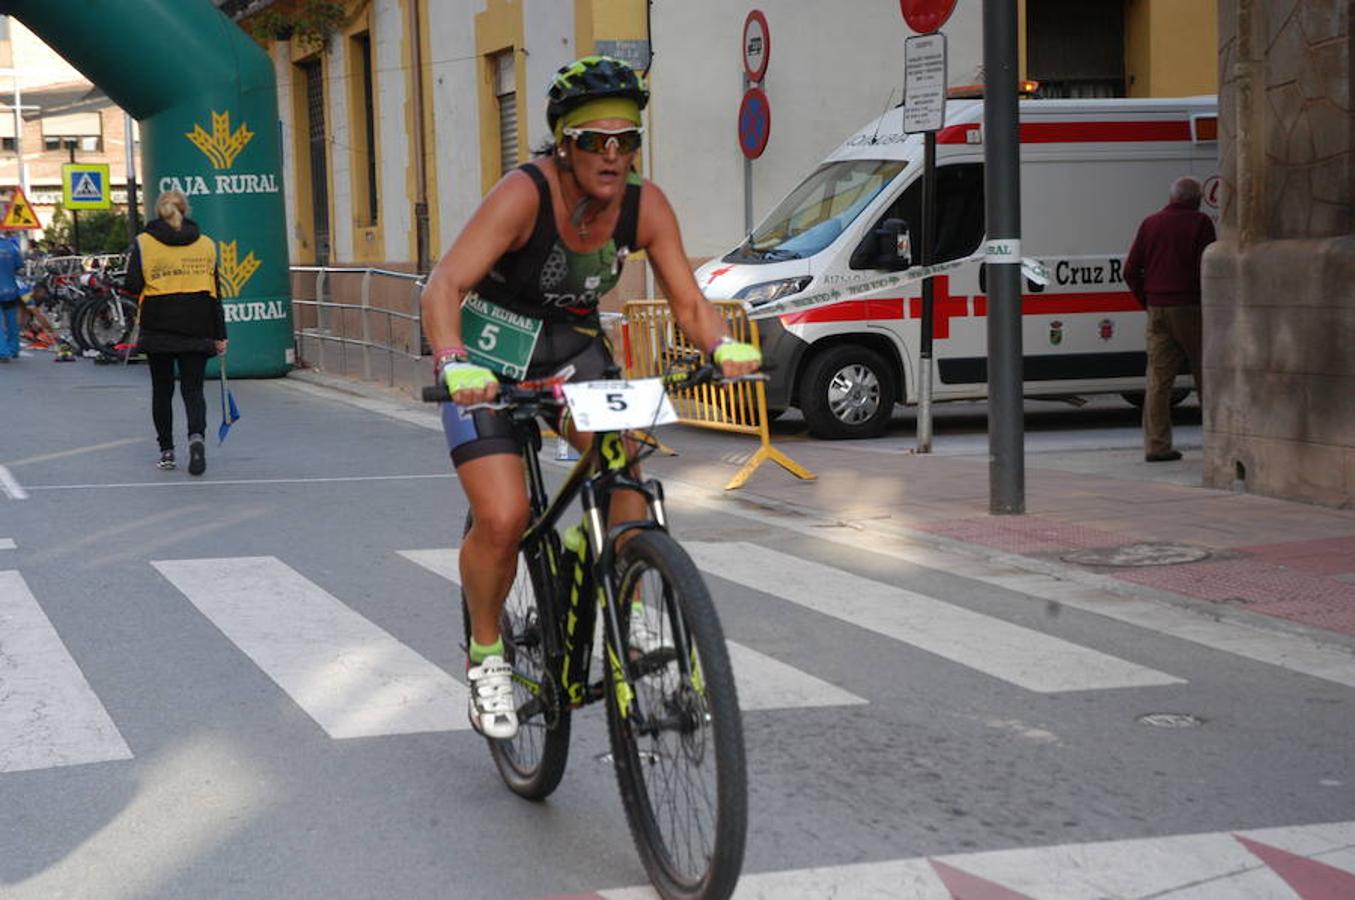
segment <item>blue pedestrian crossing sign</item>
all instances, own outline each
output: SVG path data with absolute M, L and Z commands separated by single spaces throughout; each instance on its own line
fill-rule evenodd
M 111 193 L 110 168 L 108 164 L 88 164 L 66 163 L 62 167 L 63 204 L 66 209 L 78 210 L 87 209 L 108 209 L 111 205 Z

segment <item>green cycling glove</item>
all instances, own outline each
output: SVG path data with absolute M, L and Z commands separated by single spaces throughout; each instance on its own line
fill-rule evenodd
M 441 371 L 441 376 L 449 392 L 453 395 L 462 390 L 480 390 L 498 382 L 497 378 L 491 370 L 472 363 L 461 361 L 454 361 L 444 365 Z
M 751 344 L 725 339 L 715 348 L 712 358 L 716 364 L 722 364 L 726 362 L 737 363 L 752 362 L 760 365 L 762 361 L 762 355 L 759 349 Z

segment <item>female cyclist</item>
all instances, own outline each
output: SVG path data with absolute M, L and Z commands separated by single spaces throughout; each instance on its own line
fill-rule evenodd
M 674 212 L 658 187 L 631 172 L 643 131 L 640 113 L 649 97 L 642 80 L 625 62 L 591 55 L 558 70 L 548 90 L 547 119 L 555 141 L 544 156 L 503 176 L 432 271 L 422 297 L 422 313 L 439 377 L 455 400 L 442 406 L 442 419 L 451 456 L 474 517 L 460 552 L 460 571 L 472 623 L 468 669 L 471 723 L 488 738 L 507 739 L 517 733 L 510 666 L 505 663 L 498 619 L 516 572 L 519 540 L 528 521 L 529 505 L 518 448 L 506 417 L 489 409 L 463 414 L 462 407 L 493 400 L 500 378 L 539 378 L 573 364 L 575 380 L 598 380 L 613 361 L 597 315 L 599 299 L 616 285 L 626 253 L 645 250 L 681 330 L 730 376 L 754 372 L 761 363 L 757 348 L 728 338 L 719 312 L 703 298 L 690 270 Z M 624 491 L 613 499 L 613 521 L 639 520 L 646 515 L 643 498 Z M 498 319 L 537 328 L 535 339 L 500 343 Z M 471 357 L 466 348 L 495 348 L 496 358 Z M 569 440 L 582 450 L 591 436 L 571 432 Z

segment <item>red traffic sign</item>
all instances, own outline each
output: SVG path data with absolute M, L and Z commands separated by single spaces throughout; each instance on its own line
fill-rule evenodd
M 909 27 L 917 33 L 924 34 L 936 31 L 948 20 L 956 5 L 957 0 L 900 0 L 901 13 Z
M 742 54 L 745 74 L 751 82 L 761 82 L 765 76 L 770 56 L 770 37 L 766 16 L 760 10 L 752 10 L 748 15 L 743 26 L 742 41 Z
M 747 159 L 756 159 L 764 152 L 770 133 L 770 104 L 766 94 L 759 88 L 750 88 L 744 95 L 739 111 L 738 122 L 738 133 L 740 149 Z

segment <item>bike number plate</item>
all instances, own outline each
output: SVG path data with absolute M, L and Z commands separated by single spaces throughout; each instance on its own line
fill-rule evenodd
M 542 321 L 514 313 L 475 295 L 469 295 L 461 307 L 463 339 L 471 362 L 513 379 L 524 379 L 543 325 Z
M 627 429 L 642 429 L 677 421 L 677 416 L 659 378 L 628 381 L 593 381 L 566 384 L 563 388 L 571 416 L 579 429 L 586 432 L 617 431 Z

